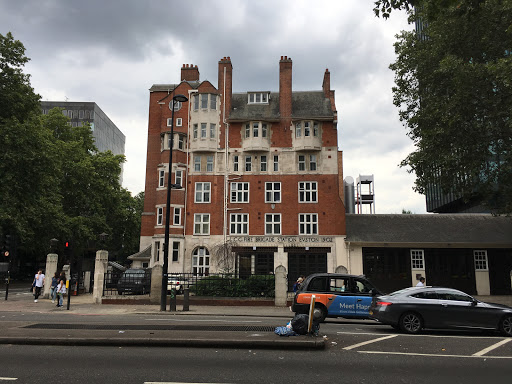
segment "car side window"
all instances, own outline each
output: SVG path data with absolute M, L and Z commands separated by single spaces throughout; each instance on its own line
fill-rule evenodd
M 411 297 L 413 297 L 421 299 L 438 299 L 438 296 L 436 292 L 424 291 L 422 292 L 421 292 L 411 295 Z
M 330 292 L 337 293 L 348 291 L 349 282 L 349 278 L 332 278 L 328 280 L 330 280 L 329 289 L 330 287 Z
M 328 291 L 326 285 L 326 281 L 328 280 L 324 277 L 317 277 L 317 278 L 312 279 L 307 288 L 308 291 L 319 292 L 324 292 Z
M 462 301 L 471 302 L 472 298 L 469 296 L 455 292 L 442 292 L 438 293 L 440 299 L 443 300 L 458 301 Z
M 354 284 L 354 292 L 357 293 L 369 293 L 374 287 L 366 281 L 357 279 L 355 279 Z

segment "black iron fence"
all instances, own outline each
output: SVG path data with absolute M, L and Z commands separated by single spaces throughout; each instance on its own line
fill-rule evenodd
M 116 270 L 109 271 L 105 273 L 104 280 L 103 296 L 128 294 L 137 294 L 142 295 L 150 293 L 151 283 L 151 269 L 142 270 L 144 269 L 129 269 L 123 272 Z
M 236 276 L 232 274 L 210 274 L 206 276 L 200 276 L 192 274 L 183 273 L 179 274 L 168 274 L 168 290 L 174 289 L 179 294 L 183 293 L 184 289 L 188 288 L 191 294 L 198 296 L 231 297 L 258 297 L 271 298 L 275 297 L 275 276 L 270 274 L 260 275 Z

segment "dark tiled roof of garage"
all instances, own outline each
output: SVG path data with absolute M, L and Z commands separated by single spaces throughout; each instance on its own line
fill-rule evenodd
M 346 214 L 346 221 L 347 241 L 358 243 L 429 243 L 452 244 L 487 244 L 491 246 L 512 248 L 512 217 L 498 216 L 483 214 L 394 214 L 370 215 Z

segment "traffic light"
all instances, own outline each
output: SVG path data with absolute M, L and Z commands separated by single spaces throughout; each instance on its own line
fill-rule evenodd
M 11 245 L 11 235 L 7 234 L 6 234 L 4 238 L 4 250 L 8 252 L 10 251 Z

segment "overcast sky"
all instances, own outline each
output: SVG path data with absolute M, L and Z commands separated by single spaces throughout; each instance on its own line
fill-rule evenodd
M 25 72 L 31 74 L 31 84 L 44 101 L 95 101 L 126 136 L 126 161 L 123 185 L 134 194 L 144 190 L 149 90 L 152 84 L 180 82 L 180 70 L 183 63 L 198 65 L 201 79 L 217 84 L 218 61 L 225 56 L 230 56 L 233 64 L 233 92 L 260 90 L 279 91 L 279 58 L 285 55 L 293 59 L 293 91 L 321 90 L 324 71 L 327 67 L 331 73 L 331 89 L 335 90 L 339 135 L 338 148 L 344 152 L 344 177 L 374 174 L 376 213 L 401 213 L 403 209 L 425 214 L 425 197 L 412 191 L 414 177 L 398 165 L 414 148 L 398 118 L 398 112 L 392 103 L 393 72 L 387 68 L 395 59 L 394 49 L 395 35 L 404 29 L 411 29 L 404 14 L 394 12 L 390 20 L 374 18 L 372 0 L 336 0 L 330 1 L 268 0 L 197 0 L 191 1 L 157 0 L 65 0 L 0 0 L 0 33 L 4 35 L 9 31 L 26 46 L 26 55 L 32 60 L 25 66 Z

